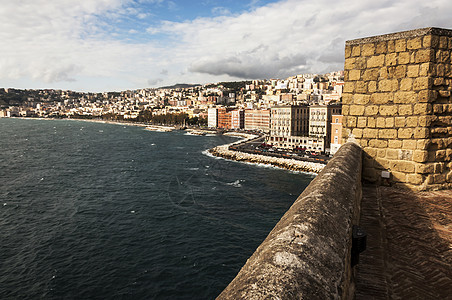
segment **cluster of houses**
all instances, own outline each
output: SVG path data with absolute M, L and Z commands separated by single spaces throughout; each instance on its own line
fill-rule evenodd
M 0 117 L 20 116 L 25 117 L 71 117 L 75 116 L 100 117 L 108 114 L 118 116 L 122 119 L 136 119 L 141 112 L 148 111 L 153 115 L 175 113 L 184 113 L 189 116 L 207 120 L 207 125 L 211 128 L 256 131 L 266 134 L 266 143 L 285 149 L 301 149 L 312 152 L 334 153 L 341 143 L 341 97 L 343 85 L 343 71 L 320 75 L 314 74 L 305 74 L 294 76 L 281 80 L 256 80 L 244 82 L 236 82 L 154 89 L 143 89 L 131 91 L 95 93 L 85 93 L 56 90 L 28 90 L 0 89 Z M 22 102 L 13 103 L 6 100 L 13 98 L 15 92 Z

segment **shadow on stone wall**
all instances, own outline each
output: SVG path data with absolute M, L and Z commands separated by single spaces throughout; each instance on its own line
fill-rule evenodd
M 282 299 L 329 299 L 333 298 L 352 299 L 354 294 L 353 271 L 350 261 L 352 226 L 359 224 L 359 210 L 362 193 L 361 186 L 362 151 L 356 143 L 347 143 L 341 147 L 334 157 L 299 197 L 247 262 L 236 277 L 220 295 L 217 299 L 263 299 L 267 298 Z

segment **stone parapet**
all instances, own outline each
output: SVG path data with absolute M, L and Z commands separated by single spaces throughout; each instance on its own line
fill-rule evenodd
M 359 210 L 362 193 L 361 182 L 362 150 L 356 143 L 347 143 L 340 148 L 334 157 L 298 198 L 255 252 L 248 260 L 236 277 L 220 295 L 219 299 L 353 299 L 355 287 L 354 282 L 354 270 L 351 266 L 352 225 L 359 225 Z
M 382 171 L 389 171 L 391 175 L 388 183 L 401 185 L 418 190 L 452 188 L 452 175 L 451 170 L 452 162 L 452 102 L 451 98 L 452 80 L 451 54 L 452 50 L 452 30 L 437 28 L 426 28 L 415 30 L 355 40 L 345 42 L 345 83 L 343 97 L 343 138 L 355 138 L 365 151 L 363 177 L 371 182 L 386 180 L 381 178 Z

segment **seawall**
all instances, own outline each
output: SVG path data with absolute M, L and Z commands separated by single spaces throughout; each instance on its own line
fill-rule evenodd
M 293 159 L 275 157 L 256 154 L 251 154 L 239 151 L 229 150 L 229 146 L 237 143 L 218 146 L 208 150 L 209 153 L 215 156 L 236 161 L 242 162 L 246 162 L 258 164 L 264 164 L 271 165 L 285 169 L 296 171 L 319 173 L 325 166 L 323 164 L 297 160 Z M 237 142 L 242 143 L 243 141 Z
M 352 299 L 354 294 L 353 271 L 350 260 L 352 240 L 352 226 L 359 223 L 359 210 L 362 193 L 361 183 L 362 151 L 360 146 L 354 143 L 347 143 L 341 147 L 334 157 L 298 198 L 243 267 L 235 278 L 219 296 L 218 299 L 346 299 Z

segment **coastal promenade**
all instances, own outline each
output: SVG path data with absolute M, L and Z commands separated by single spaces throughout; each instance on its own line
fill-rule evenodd
M 257 137 L 252 135 L 246 139 L 231 144 L 221 145 L 208 150 L 209 153 L 215 156 L 223 158 L 241 162 L 245 162 L 257 164 L 263 164 L 270 165 L 293 171 L 299 171 L 306 172 L 319 173 L 326 166 L 323 164 L 306 161 L 303 161 L 294 159 L 269 156 L 257 154 L 252 154 L 244 152 L 234 150 L 230 150 L 229 147 L 237 144 L 252 140 Z

